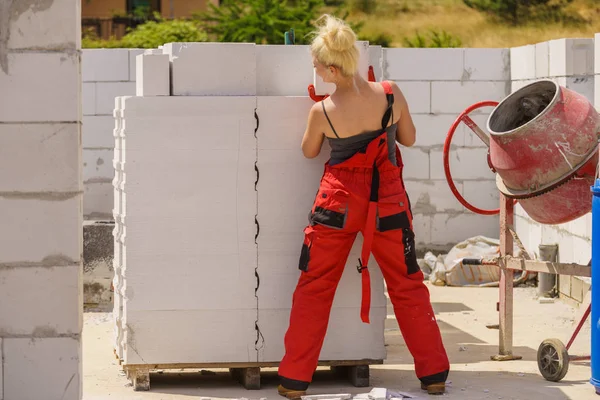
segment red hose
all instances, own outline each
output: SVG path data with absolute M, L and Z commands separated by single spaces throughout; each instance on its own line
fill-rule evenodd
M 463 111 L 456 119 L 448 132 L 444 145 L 443 156 L 444 169 L 447 182 L 452 192 L 458 201 L 466 208 L 473 212 L 484 215 L 495 215 L 499 213 L 500 209 L 487 210 L 481 209 L 472 205 L 460 194 L 455 185 L 450 171 L 449 158 L 449 153 L 452 139 L 458 126 L 463 120 L 463 118 L 476 109 L 489 106 L 494 107 L 500 103 L 493 101 L 484 101 L 472 105 Z

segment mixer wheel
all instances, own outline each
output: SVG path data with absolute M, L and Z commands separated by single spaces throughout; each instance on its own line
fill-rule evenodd
M 537 356 L 538 367 L 541 374 L 547 381 L 558 382 L 566 376 L 569 366 L 569 358 L 567 350 L 564 344 L 558 339 L 545 339 L 540 345 L 538 349 Z

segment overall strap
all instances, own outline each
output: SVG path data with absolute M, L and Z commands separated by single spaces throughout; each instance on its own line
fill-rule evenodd
M 382 122 L 382 129 L 386 129 L 388 125 L 391 117 L 393 123 L 393 108 L 394 100 L 393 89 L 388 81 L 382 81 L 381 83 L 386 95 L 388 105 L 383 117 Z
M 322 105 L 323 111 L 332 130 L 336 137 L 339 138 L 340 138 L 332 124 L 329 118 L 325 109 L 324 101 L 321 101 Z

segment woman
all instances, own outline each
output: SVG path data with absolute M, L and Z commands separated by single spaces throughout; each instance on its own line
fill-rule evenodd
M 381 268 L 400 328 L 408 348 L 414 359 L 416 374 L 421 382 L 421 388 L 431 394 L 444 394 L 449 364 L 421 270 L 417 263 L 410 205 L 402 179 L 402 161 L 396 142 L 409 147 L 415 143 L 415 131 L 406 100 L 394 82 L 369 83 L 357 74 L 359 53 L 355 45 L 356 35 L 342 20 L 326 15 L 311 47 L 314 68 L 321 78 L 336 85 L 334 94 L 311 108 L 301 147 L 305 158 L 317 157 L 326 136 L 332 149 L 310 216 L 310 224 L 306 227 L 299 265 L 302 272 L 294 294 L 289 327 L 285 337 L 285 355 L 279 367 L 279 394 L 293 400 L 305 394 L 317 365 L 327 328 L 332 302 L 350 250 L 358 232 L 362 232 L 364 243 L 358 268 L 363 282 L 361 316 L 363 322 L 369 323 L 370 283 L 367 265 L 371 250 Z

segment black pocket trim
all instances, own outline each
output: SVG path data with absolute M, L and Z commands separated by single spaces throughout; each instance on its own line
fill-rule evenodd
M 413 232 L 408 228 L 403 228 L 403 239 L 404 249 L 405 261 L 407 268 L 407 274 L 410 275 L 419 272 L 420 270 L 417 260 L 415 244 L 415 236 Z
M 302 246 L 301 253 L 299 261 L 299 269 L 302 271 L 307 272 L 308 270 L 308 266 L 310 259 L 310 247 L 308 244 L 304 243 Z
M 346 213 L 342 213 L 330 210 L 317 206 L 316 206 L 314 212 L 311 217 L 311 221 L 325 226 L 341 229 L 343 229 L 345 225 L 346 219 Z
M 379 217 L 377 223 L 377 227 L 379 232 L 384 232 L 397 229 L 406 229 L 410 228 L 410 222 L 406 211 L 396 214 L 384 217 Z

